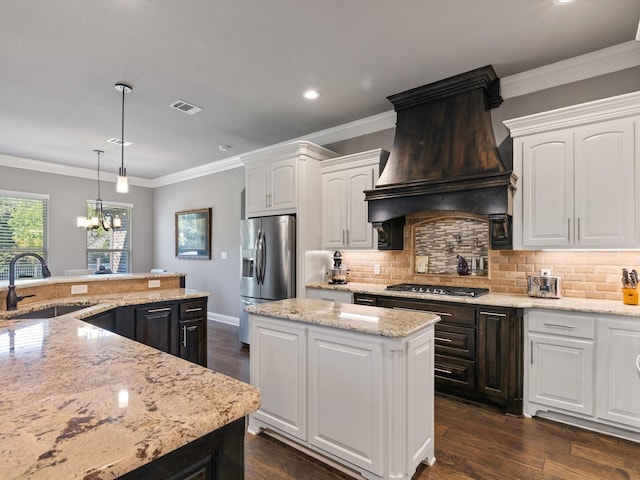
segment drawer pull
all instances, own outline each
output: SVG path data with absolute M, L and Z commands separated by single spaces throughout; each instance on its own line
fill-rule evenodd
M 185 313 L 188 313 L 202 311 L 202 308 L 200 307 L 196 307 L 198 308 L 191 308 L 185 309 Z
M 449 338 L 435 337 L 435 341 L 443 342 L 448 343 L 454 342 L 453 341 L 453 340 Z
M 451 370 L 444 369 L 436 367 L 434 367 L 434 371 L 440 373 L 442 373 L 450 375 L 453 373 Z
M 480 314 L 485 315 L 487 315 L 497 317 L 507 317 L 507 314 L 502 313 L 490 312 L 481 311 Z
M 394 306 L 393 309 L 407 311 L 425 313 L 429 313 L 441 316 L 453 316 L 453 314 L 449 313 L 432 311 L 415 309 L 400 307 Z
M 147 313 L 157 313 L 170 311 L 172 309 L 169 307 L 164 307 L 166 308 L 162 308 L 152 309 L 148 310 Z
M 375 299 L 363 298 L 358 298 L 357 300 L 358 304 L 373 304 L 375 303 Z
M 544 323 L 543 325 L 548 328 L 557 328 L 570 330 L 574 330 L 576 328 L 573 326 L 569 325 L 565 325 L 548 323 Z

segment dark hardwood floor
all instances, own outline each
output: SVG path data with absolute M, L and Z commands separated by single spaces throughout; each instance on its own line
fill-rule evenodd
M 492 479 L 517 480 L 559 479 L 574 480 L 597 480 L 640 479 L 640 444 L 631 442 L 538 418 L 530 419 L 503 415 L 499 410 L 437 395 L 435 399 L 435 446 L 436 462 L 433 467 L 421 466 L 412 480 L 475 480 Z M 266 435 L 254 436 L 247 433 L 245 441 L 246 480 L 330 480 L 352 478 L 323 464 Z M 238 327 L 210 321 L 208 325 L 208 367 L 242 381 L 249 382 L 249 350 L 238 341 Z

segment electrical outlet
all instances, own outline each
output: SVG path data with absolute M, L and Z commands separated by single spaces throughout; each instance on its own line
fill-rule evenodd
M 379 275 L 380 273 L 380 266 L 379 264 L 375 264 L 374 267 L 374 274 Z
M 71 294 L 84 294 L 88 293 L 88 287 L 85 283 L 81 285 L 72 285 L 71 288 Z
M 223 251 L 222 253 L 221 251 L 221 256 L 219 257 L 223 260 L 225 260 L 229 257 L 228 256 L 227 252 Z
M 158 279 L 154 279 L 156 280 L 148 280 L 148 288 L 159 288 L 161 284 L 161 281 Z
M 551 269 L 541 269 L 540 272 L 542 276 L 550 276 L 551 274 Z

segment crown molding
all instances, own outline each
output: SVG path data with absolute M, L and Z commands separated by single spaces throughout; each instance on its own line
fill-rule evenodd
M 206 164 L 181 171 L 161 177 L 158 177 L 150 181 L 151 188 L 156 188 L 197 178 L 241 167 L 243 166 L 240 156 L 235 156 Z
M 8 155 L 0 154 L 0 166 L 60 175 L 96 180 L 97 170 L 84 168 L 25 158 Z M 151 188 L 151 180 L 138 177 L 127 176 L 130 185 Z M 117 174 L 108 172 L 101 171 L 101 182 L 110 182 L 115 184 L 117 179 Z
M 640 42 L 632 40 L 623 43 L 544 66 L 509 76 L 501 79 L 501 94 L 504 99 L 511 98 L 562 85 L 635 67 L 640 65 Z
M 385 112 L 327 129 L 313 133 L 295 140 L 308 140 L 320 145 L 327 145 L 341 141 L 396 127 L 396 114 L 395 109 Z
M 640 115 L 640 91 L 561 108 L 549 111 L 512 119 L 502 122 L 509 130 L 512 137 L 516 137 L 577 126 L 596 122 L 600 122 L 620 118 Z

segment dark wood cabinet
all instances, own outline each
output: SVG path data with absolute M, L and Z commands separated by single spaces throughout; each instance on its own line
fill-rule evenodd
M 145 480 L 149 479 L 168 480 L 240 480 L 244 478 L 244 441 L 245 419 L 241 418 L 180 448 L 120 477 L 121 480 Z
M 522 310 L 503 307 L 492 307 L 425 300 L 354 293 L 354 303 L 390 308 L 419 310 L 438 314 L 442 320 L 435 325 L 435 387 L 438 392 L 498 406 L 507 413 L 522 415 L 523 375 L 522 355 L 523 327 Z
M 141 305 L 120 307 L 82 319 L 86 322 L 97 326 L 206 367 L 207 363 L 207 298 L 198 298 L 172 302 L 161 302 Z
M 175 353 L 176 349 L 177 339 L 178 307 L 177 303 L 158 303 L 135 308 L 135 339 L 140 342 L 168 353 Z
M 206 347 L 207 339 L 207 305 L 206 300 L 199 299 L 195 300 L 181 302 L 179 308 L 179 321 L 177 326 L 179 339 L 177 350 L 173 353 L 182 358 L 206 367 L 207 365 L 207 351 Z

